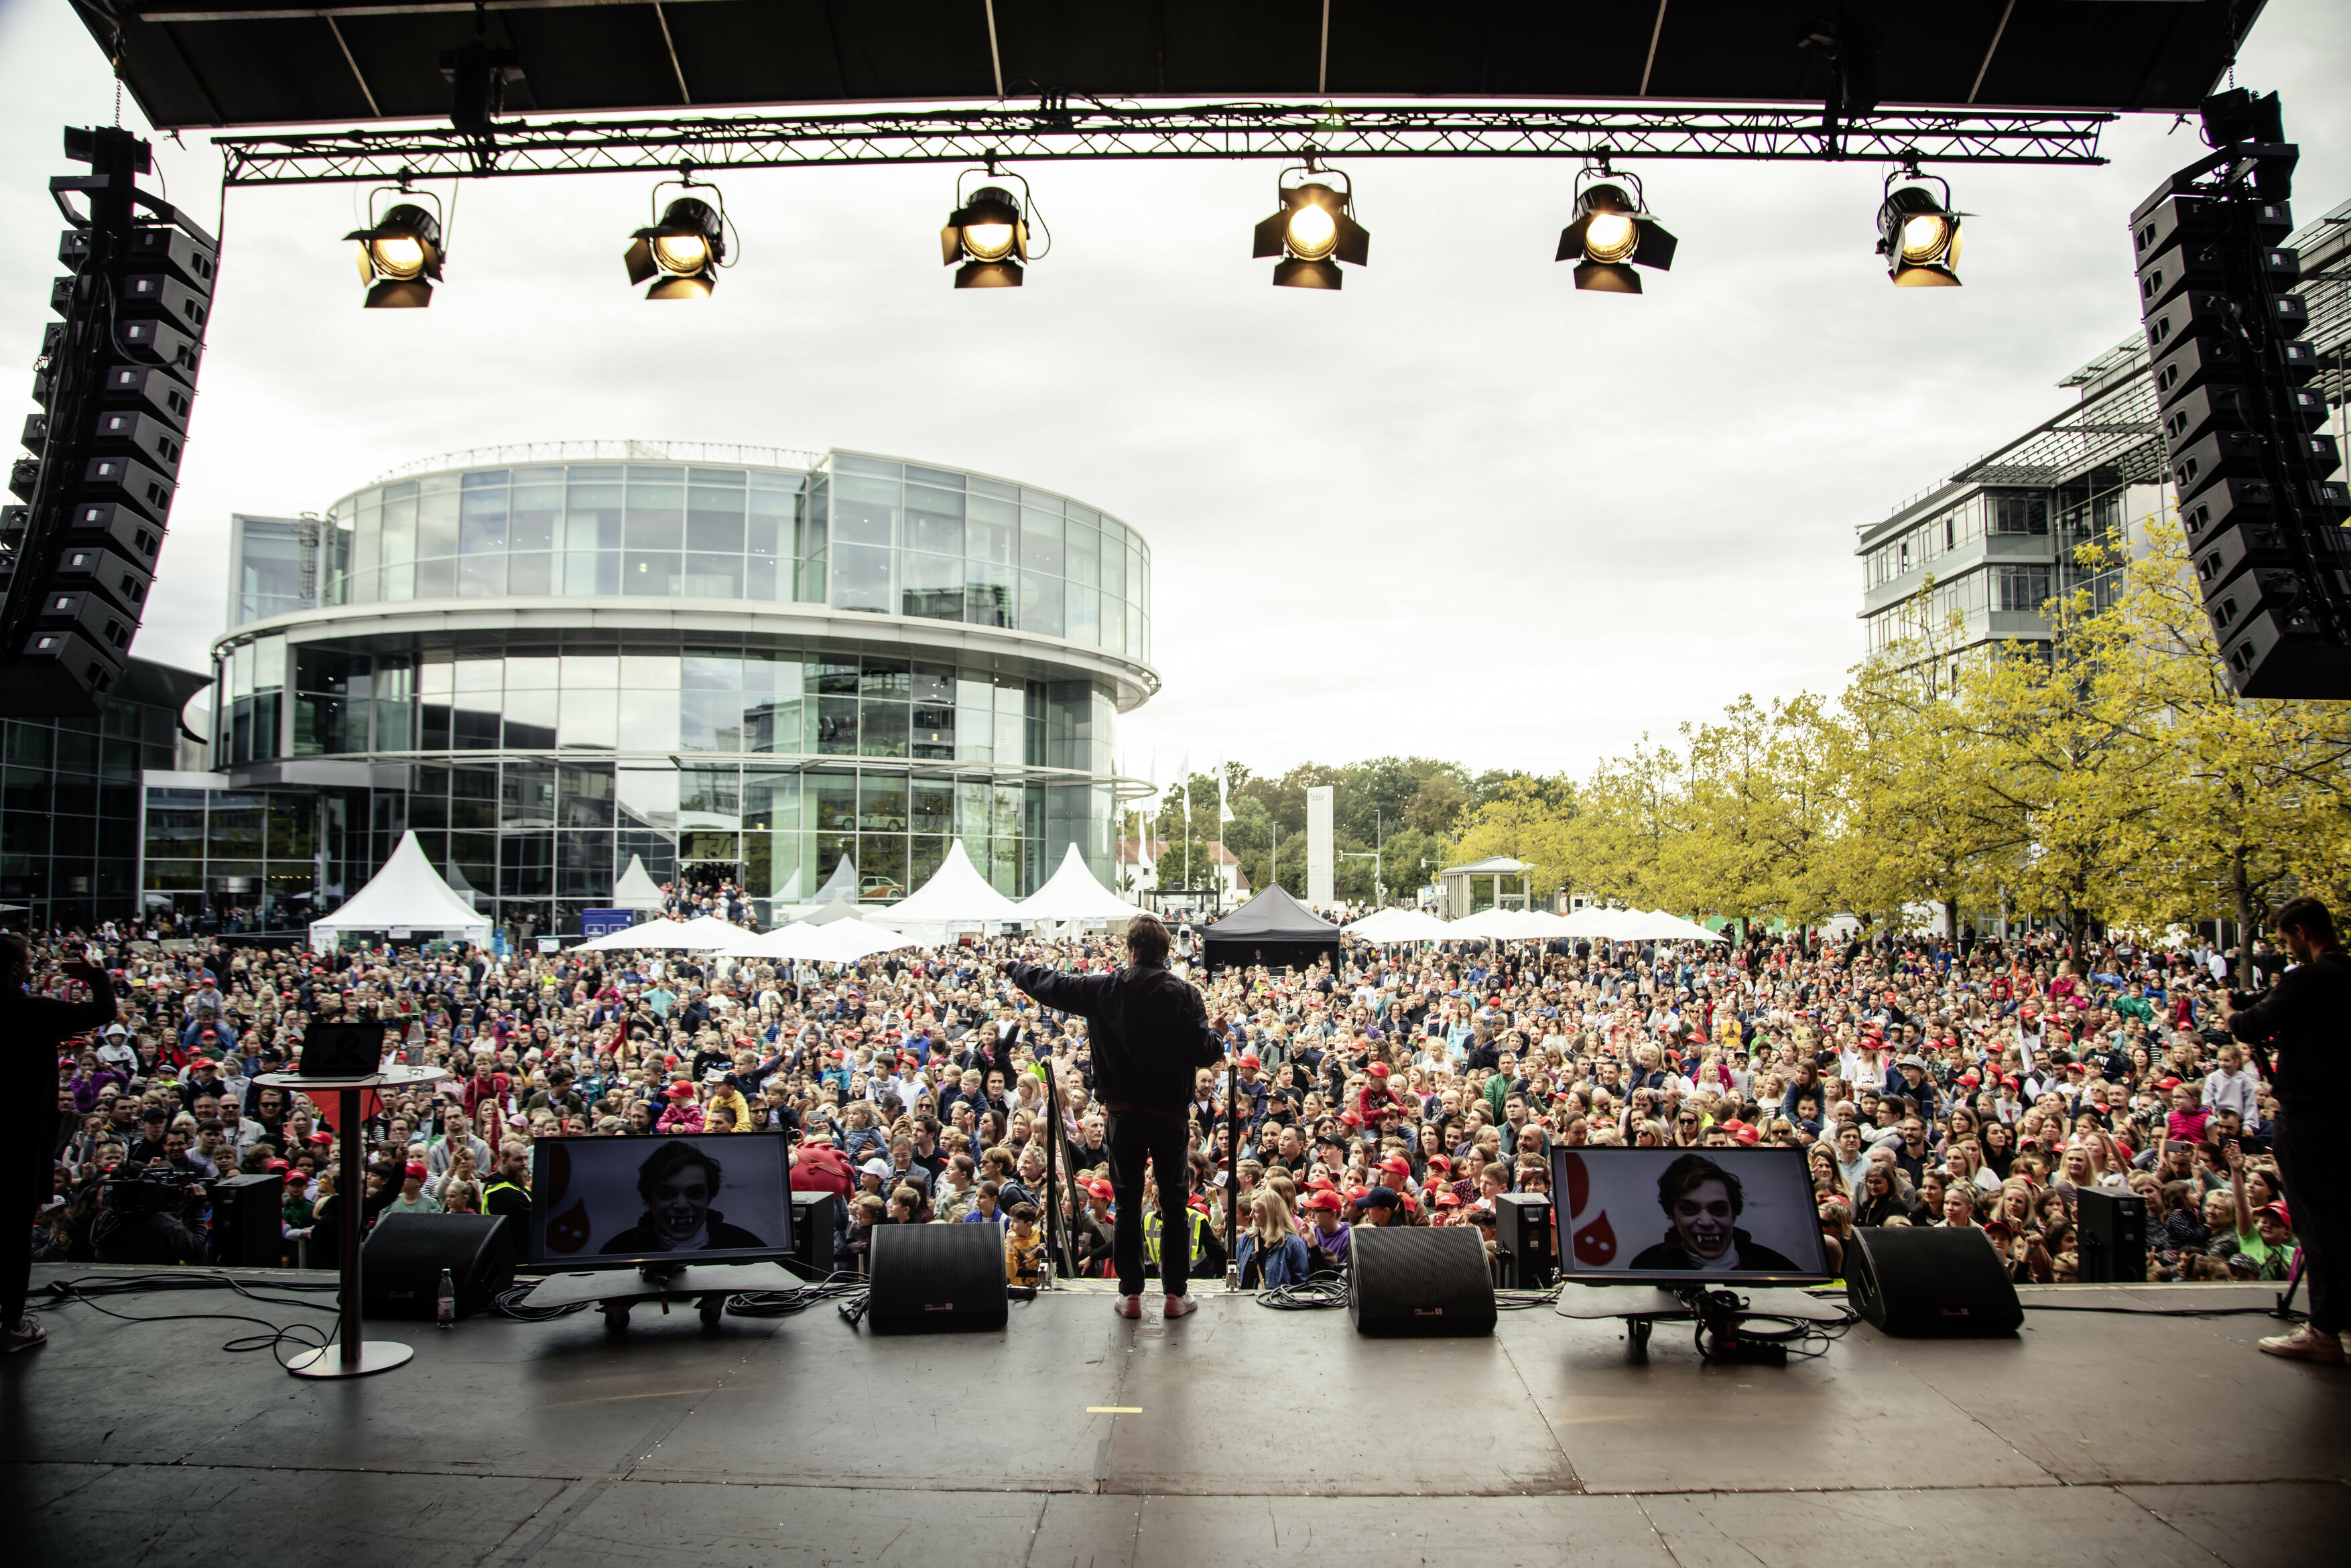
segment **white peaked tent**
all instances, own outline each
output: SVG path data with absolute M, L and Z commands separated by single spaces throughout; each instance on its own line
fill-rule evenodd
M 705 914 L 683 923 L 678 933 L 682 944 L 689 940 L 694 948 L 718 949 L 731 946 L 745 935 L 743 928 Z
M 1348 934 L 1380 944 L 1450 939 L 1458 934 L 1451 925 L 1425 911 L 1390 907 L 1347 926 Z
M 389 933 L 395 930 L 460 936 L 477 945 L 488 944 L 492 923 L 460 897 L 433 867 L 413 831 L 406 833 L 385 864 L 370 882 L 335 911 L 309 925 L 313 950 L 329 951 L 341 932 Z
M 663 902 L 662 894 L 645 869 L 640 855 L 632 854 L 628 866 L 615 884 L 609 908 L 640 910 L 659 909 Z
M 958 837 L 952 842 L 939 869 L 923 886 L 894 905 L 874 913 L 874 919 L 892 927 L 1019 922 L 1030 918 L 1012 901 L 987 883 L 973 867 Z
M 733 957 L 796 960 L 845 964 L 882 952 L 919 945 L 908 936 L 852 917 L 821 925 L 799 922 L 757 936 L 746 936 L 726 949 Z
M 1344 928 L 1347 934 L 1361 939 L 1376 941 L 1381 939 L 1379 933 L 1405 913 L 1401 908 L 1389 907 L 1381 909 L 1350 924 Z
M 693 937 L 684 936 L 685 923 L 669 919 L 659 919 L 609 933 L 579 945 L 573 951 L 615 951 L 646 949 L 687 949 L 697 946 Z
M 1031 921 L 1124 921 L 1141 912 L 1136 906 L 1102 887 L 1084 863 L 1076 844 L 1069 845 L 1062 863 L 1051 878 L 1033 894 L 1017 904 L 1019 917 Z
M 1560 926 L 1565 924 L 1540 912 L 1494 907 L 1450 924 L 1447 934 L 1452 937 L 1509 940 L 1540 938 L 1546 939 L 1561 934 Z
M 852 858 L 844 855 L 812 901 L 795 906 L 779 903 L 773 910 L 778 918 L 790 915 L 816 924 L 823 924 L 852 915 L 857 907 L 859 890 L 859 874 Z

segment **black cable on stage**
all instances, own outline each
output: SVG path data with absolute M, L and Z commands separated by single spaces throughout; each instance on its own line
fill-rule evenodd
M 2278 1318 L 2282 1321 L 2301 1321 L 2304 1315 L 2298 1312 L 2282 1314 L 2273 1307 L 2145 1308 L 2105 1305 L 2073 1305 L 2022 1301 L 2021 1305 L 2028 1312 L 2060 1312 L 2173 1317 L 2211 1317 L 2242 1315 L 2260 1315 Z
M 271 1281 L 268 1288 L 326 1297 L 320 1301 L 257 1294 L 244 1282 L 224 1272 L 174 1271 L 156 1273 L 99 1275 L 49 1281 L 43 1289 L 49 1306 L 80 1304 L 120 1321 L 137 1322 L 225 1321 L 253 1324 L 271 1331 L 266 1334 L 242 1335 L 223 1343 L 221 1350 L 235 1354 L 268 1350 L 282 1367 L 288 1365 L 284 1348 L 289 1345 L 299 1351 L 326 1349 L 336 1342 L 340 1320 L 323 1332 L 308 1323 L 281 1324 L 243 1313 L 179 1312 L 146 1315 L 123 1312 L 100 1304 L 99 1298 L 225 1289 L 253 1302 L 340 1312 L 340 1293 L 338 1281 Z
M 865 1295 L 868 1286 L 863 1277 L 852 1272 L 836 1271 L 820 1280 L 783 1291 L 737 1293 L 728 1299 L 726 1309 L 727 1315 L 755 1318 L 777 1318 L 797 1314 L 820 1302 L 831 1301 L 847 1304 Z
M 552 1322 L 584 1310 L 596 1303 L 585 1301 L 550 1307 L 534 1307 L 525 1304 L 524 1300 L 537 1286 L 534 1282 L 511 1287 L 496 1294 L 491 1301 L 490 1311 L 497 1315 L 526 1322 Z

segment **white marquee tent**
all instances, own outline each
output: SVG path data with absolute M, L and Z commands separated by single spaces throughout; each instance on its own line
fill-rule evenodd
M 1459 934 L 1450 925 L 1422 910 L 1390 907 L 1356 922 L 1346 928 L 1351 936 L 1382 944 L 1413 941 L 1437 941 L 1451 939 Z
M 849 963 L 872 955 L 918 944 L 908 936 L 851 916 L 823 925 L 795 923 L 765 934 L 742 936 L 725 949 L 733 957 L 836 963 Z
M 480 946 L 488 944 L 492 923 L 455 893 L 427 860 L 414 831 L 406 832 L 381 870 L 340 907 L 308 926 L 314 951 L 330 951 L 343 932 L 455 936 Z
M 661 892 L 645 870 L 640 855 L 632 854 L 627 868 L 616 883 L 609 907 L 633 910 L 658 910 L 664 902 Z
M 1052 877 L 1034 894 L 1016 905 L 1020 918 L 1031 921 L 1123 921 L 1141 912 L 1136 906 L 1102 886 L 1083 862 L 1076 844 L 1069 845 L 1062 863 Z
M 1015 903 L 985 882 L 969 860 L 959 837 L 953 841 L 937 872 L 918 889 L 894 905 L 873 912 L 872 920 L 894 928 L 966 926 L 985 923 L 1014 923 L 1029 919 Z

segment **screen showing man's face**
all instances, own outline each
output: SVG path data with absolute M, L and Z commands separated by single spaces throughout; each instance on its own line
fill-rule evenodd
M 707 1169 L 698 1164 L 687 1166 L 653 1184 L 650 1192 L 650 1213 L 664 1240 L 673 1243 L 685 1239 L 701 1228 L 712 1199 Z
M 1733 1210 L 1728 1187 L 1721 1180 L 1709 1179 L 1696 1184 L 1677 1199 L 1670 1218 L 1681 1245 L 1691 1256 L 1702 1260 L 1719 1259 L 1729 1249 L 1732 1240 Z

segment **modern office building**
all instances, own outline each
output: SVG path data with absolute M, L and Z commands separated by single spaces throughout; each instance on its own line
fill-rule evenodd
M 1873 654 L 1896 643 L 1917 644 L 1928 631 L 1947 659 L 2007 641 L 2046 642 L 2051 632 L 2042 609 L 2048 599 L 2086 587 L 2101 606 L 2116 589 L 2116 571 L 2086 570 L 2075 561 L 2080 547 L 2095 542 L 2126 550 L 2143 547 L 2150 529 L 2176 528 L 2146 343 L 2138 331 L 2058 383 L 2078 393 L 2072 405 L 1861 530 L 1855 551 L 1864 560 L 1863 618 Z M 2287 243 L 2300 252 L 2304 279 L 2296 287 L 2309 305 L 2335 434 L 2346 438 L 2347 366 L 2351 366 L 2351 202 L 2300 229 Z
M 214 645 L 217 705 L 210 774 L 150 778 L 142 885 L 151 902 L 256 909 L 265 926 L 292 930 L 358 889 L 411 829 L 451 883 L 511 930 L 570 933 L 636 854 L 656 879 L 735 880 L 763 902 L 806 897 L 851 856 L 867 898 L 885 902 L 923 883 L 958 835 L 980 871 L 1008 895 L 1032 892 L 1074 842 L 1098 878 L 1113 879 L 1118 800 L 1147 790 L 1113 768 L 1114 717 L 1151 696 L 1148 545 L 1133 528 L 1067 496 L 980 474 L 855 453 L 803 454 L 683 444 L 566 443 L 468 453 L 421 464 L 347 495 L 315 519 L 235 518 L 228 630 Z M 258 834 L 214 831 L 222 813 L 257 820 Z

